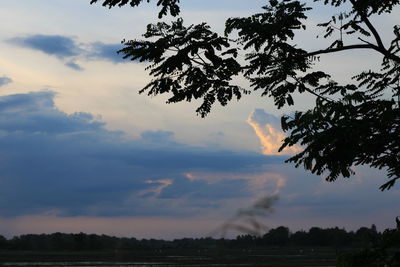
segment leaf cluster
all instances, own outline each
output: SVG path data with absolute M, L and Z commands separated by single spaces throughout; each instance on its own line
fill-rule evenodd
M 157 2 L 157 6 L 161 6 L 161 9 L 159 13 L 159 18 L 161 18 L 169 13 L 169 14 L 173 16 L 177 16 L 180 12 L 180 9 L 179 4 L 180 0 L 158 0 Z M 148 3 L 152 0 L 91 0 L 90 3 L 91 4 L 98 2 L 103 2 L 102 4 L 103 6 L 107 6 L 110 8 L 117 6 L 121 7 L 129 4 L 132 7 L 139 6 L 142 2 L 146 1 Z
M 209 26 L 204 23 L 187 27 L 183 25 L 182 19 L 178 19 L 170 24 L 160 23 L 148 25 L 144 38 L 157 38 L 153 41 L 132 40 L 123 43 L 127 46 L 118 52 L 123 53 L 125 58 L 129 58 L 133 60 L 148 61 L 152 63 L 148 68 L 151 75 L 155 77 L 149 84 L 140 91 L 153 96 L 166 93 L 172 93 L 167 103 L 174 103 L 182 101 L 190 101 L 194 99 L 202 99 L 204 103 L 196 110 L 202 117 L 209 113 L 213 104 L 217 101 L 224 106 L 233 98 L 239 99 L 249 91 L 231 83 L 232 78 L 241 72 L 241 67 L 236 58 L 239 52 L 234 48 L 230 48 L 230 44 L 228 39 L 211 31 Z

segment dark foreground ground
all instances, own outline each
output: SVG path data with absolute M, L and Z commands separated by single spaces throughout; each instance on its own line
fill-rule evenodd
M 164 250 L 160 249 L 139 251 L 139 250 L 76 252 L 48 252 L 26 251 L 0 251 L 0 266 L 80 266 L 84 267 L 113 266 L 193 266 L 279 266 L 289 267 L 335 266 L 337 252 L 331 248 L 267 248 L 263 249 L 244 250 L 242 249 L 224 249 L 180 250 L 174 249 Z

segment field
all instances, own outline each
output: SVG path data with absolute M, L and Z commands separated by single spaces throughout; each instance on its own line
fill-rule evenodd
M 334 249 L 330 248 L 267 248 L 263 249 L 244 250 L 242 249 L 208 249 L 196 250 L 190 249 L 180 250 L 174 249 L 134 250 L 75 252 L 48 252 L 26 251 L 0 251 L 0 266 L 80 266 L 84 267 L 113 266 L 122 266 L 126 267 L 131 266 L 226 266 L 280 266 L 287 267 L 335 266 L 336 253 Z

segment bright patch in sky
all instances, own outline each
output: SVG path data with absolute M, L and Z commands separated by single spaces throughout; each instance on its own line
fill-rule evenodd
M 264 110 L 260 109 L 255 109 L 251 114 L 247 120 L 248 124 L 253 128 L 256 134 L 260 141 L 261 145 L 262 153 L 266 155 L 292 155 L 302 151 L 302 149 L 297 145 L 290 147 L 286 148 L 279 153 L 279 149 L 286 135 L 280 128 L 279 119 L 273 115 L 267 114 Z

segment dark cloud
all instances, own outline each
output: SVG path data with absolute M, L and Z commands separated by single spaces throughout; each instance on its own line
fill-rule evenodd
M 37 34 L 35 35 L 31 35 L 24 37 L 17 37 L 10 40 L 10 42 L 18 45 L 24 47 L 40 51 L 49 55 L 55 56 L 62 59 L 69 57 L 77 56 L 83 52 L 77 43 L 71 38 L 69 37 L 58 35 L 47 35 Z
M 93 120 L 93 115 L 86 113 L 76 113 L 68 115 L 55 108 L 53 98 L 55 94 L 52 92 L 38 92 L 40 93 L 23 94 L 19 94 L 4 96 L 0 98 L 0 129 L 9 134 L 17 132 L 30 134 L 41 133 L 48 135 L 61 134 L 73 134 L 87 132 L 92 132 L 101 130 L 104 124 Z
M 130 62 L 126 59 L 123 59 L 123 55 L 122 54 L 118 54 L 117 51 L 121 50 L 124 46 L 121 44 L 107 44 L 100 42 L 96 42 L 91 45 L 91 49 L 88 53 L 88 58 L 92 60 L 105 60 L 110 61 L 114 63 L 119 63 Z
M 10 83 L 12 83 L 12 79 L 8 77 L 4 76 L 2 77 L 0 77 L 0 87 L 6 85 Z
M 83 69 L 80 65 L 75 62 L 76 59 L 87 60 L 91 61 L 96 60 L 102 60 L 109 61 L 116 64 L 127 62 L 129 60 L 123 59 L 123 55 L 116 53 L 124 47 L 121 43 L 115 44 L 107 44 L 102 42 L 86 43 L 82 43 L 78 44 L 73 38 L 67 36 L 57 35 L 48 35 L 36 34 L 23 37 L 16 37 L 9 40 L 7 42 L 23 47 L 42 52 L 49 55 L 54 56 L 63 61 L 65 66 L 78 71 L 82 71 Z
M 84 69 L 78 64 L 74 62 L 70 61 L 70 62 L 65 63 L 65 67 L 66 66 L 75 70 L 79 71 L 83 71 Z
M 238 153 L 186 146 L 172 141 L 173 133 L 161 131 L 145 132 L 139 140 L 126 141 L 123 133 L 106 130 L 102 122 L 95 121 L 92 115 L 87 113 L 66 114 L 55 107 L 53 99 L 55 95 L 53 92 L 19 94 L 0 97 L 0 215 L 7 216 L 54 213 L 63 216 L 90 215 L 114 216 L 175 214 L 197 212 L 192 207 L 200 207 L 199 202 L 218 200 L 239 196 L 250 195 L 245 189 L 246 180 L 233 181 L 221 180 L 214 184 L 210 184 L 203 181 L 191 181 L 181 175 L 186 172 L 198 170 L 208 172 L 255 172 L 264 164 L 280 160 L 251 153 Z M 175 202 L 187 199 L 178 209 Z M 166 184 L 162 183 L 165 179 L 172 182 Z M 169 142 L 158 143 L 158 139 Z

